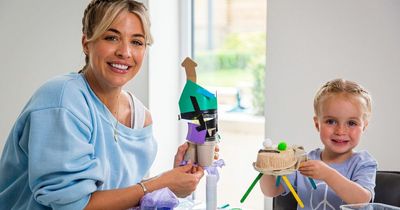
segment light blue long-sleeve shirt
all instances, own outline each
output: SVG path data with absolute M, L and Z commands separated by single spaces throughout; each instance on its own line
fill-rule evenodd
M 138 130 L 126 127 L 122 124 L 115 126 L 117 121 L 90 88 L 87 82 L 81 74 L 72 73 L 67 75 L 57 77 L 47 82 L 36 91 L 19 116 L 10 133 L 5 145 L 0 162 L 0 209 L 27 209 L 31 210 L 42 209 L 83 209 L 86 205 L 94 191 L 120 188 L 135 184 L 141 180 L 148 171 L 155 158 L 157 146 L 152 134 L 152 125 Z M 118 129 L 118 142 L 114 141 L 114 128 Z

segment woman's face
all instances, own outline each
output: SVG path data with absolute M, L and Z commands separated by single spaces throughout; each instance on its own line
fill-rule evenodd
M 135 14 L 125 11 L 120 14 L 117 17 L 105 33 L 96 40 L 92 42 L 87 42 L 85 37 L 83 37 L 83 43 L 84 51 L 89 57 L 88 73 L 94 76 L 96 85 L 100 86 L 103 90 L 105 89 L 120 88 L 133 78 L 140 69 L 146 49 L 144 32 L 140 18 Z

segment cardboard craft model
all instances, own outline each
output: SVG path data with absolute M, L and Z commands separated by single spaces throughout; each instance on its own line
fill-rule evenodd
M 190 142 L 188 151 L 185 156 L 186 161 L 190 160 L 199 164 L 199 160 L 197 152 L 199 148 L 196 146 L 204 146 L 205 144 L 214 146 L 218 140 L 217 105 L 217 96 L 196 83 L 196 73 L 195 68 L 197 65 L 194 61 L 187 57 L 182 63 L 182 65 L 185 69 L 187 80 L 182 92 L 179 100 L 180 118 L 181 119 L 189 120 L 188 125 L 188 131 L 186 139 Z M 209 166 L 211 161 L 204 162 L 200 161 L 200 166 Z
M 280 144 L 277 149 L 270 145 L 265 147 L 259 151 L 257 157 L 257 161 L 253 163 L 253 166 L 256 171 L 260 172 L 243 196 L 240 202 L 243 203 L 251 191 L 254 186 L 261 178 L 263 174 L 272 175 L 276 177 L 276 186 L 277 188 L 280 184 L 282 178 L 301 208 L 304 208 L 304 205 L 302 201 L 287 178 L 286 175 L 293 173 L 299 169 L 301 162 L 307 161 L 307 154 L 302 146 L 292 146 L 288 148 L 287 147 L 285 142 L 279 143 L 284 145 L 284 147 L 280 148 Z M 312 178 L 308 178 L 314 190 L 317 188 L 315 183 Z

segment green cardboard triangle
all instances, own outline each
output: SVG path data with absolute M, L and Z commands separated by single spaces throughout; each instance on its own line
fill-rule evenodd
M 214 94 L 211 93 L 207 90 L 199 85 L 195 83 L 190 80 L 187 80 L 179 100 L 179 104 L 180 112 L 182 113 L 193 112 L 195 111 L 193 105 L 191 101 L 190 96 L 192 96 L 196 97 L 196 99 L 199 105 L 201 111 L 210 110 L 216 110 L 217 108 L 217 99 Z

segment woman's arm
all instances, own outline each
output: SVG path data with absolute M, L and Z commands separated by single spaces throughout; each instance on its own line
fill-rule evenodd
M 101 209 L 111 209 L 120 210 L 118 209 L 125 210 L 131 208 L 138 205 L 140 200 L 144 193 L 140 185 L 137 184 L 130 187 L 112 190 L 97 191 L 92 194 L 88 203 L 84 210 Z
M 191 173 L 193 167 L 192 163 L 185 166 L 177 167 L 158 176 L 143 182 L 148 192 L 152 192 L 167 187 L 179 197 L 184 197 L 190 195 L 195 189 L 201 178 L 204 174 L 204 172 L 200 167 L 195 173 Z M 140 199 L 145 195 L 142 187 L 138 184 L 126 188 L 111 190 L 97 191 L 93 193 L 85 209 L 87 210 L 96 209 L 127 209 L 139 205 Z

